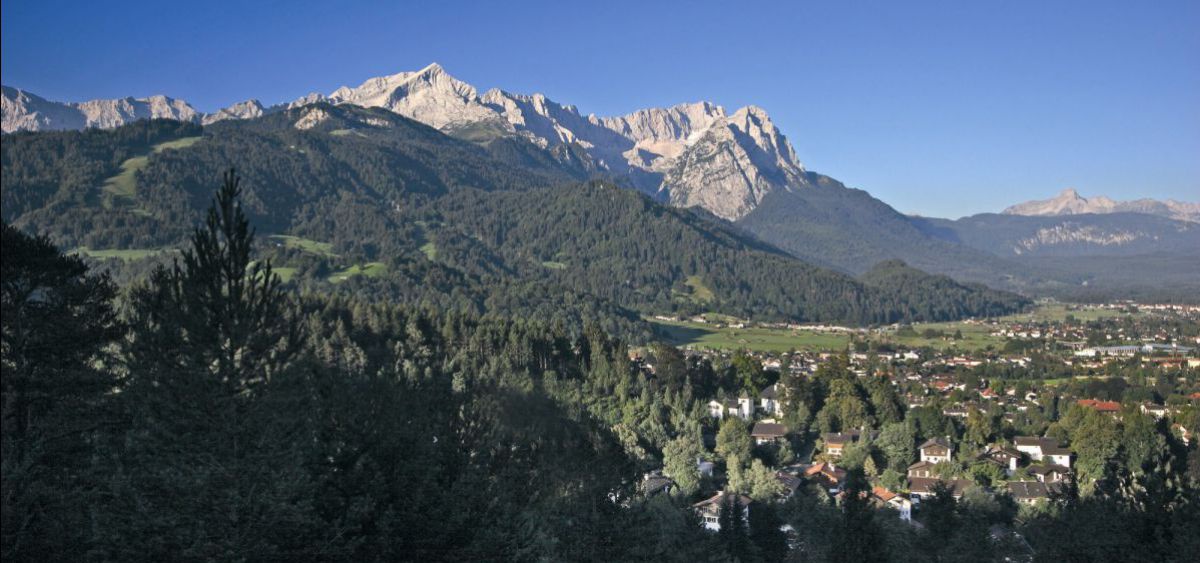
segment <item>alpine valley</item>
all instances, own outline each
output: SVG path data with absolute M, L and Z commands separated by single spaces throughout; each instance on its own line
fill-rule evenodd
M 642 110 L 618 117 L 596 117 L 544 97 L 494 89 L 481 93 L 436 65 L 371 80 L 271 106 L 254 98 L 206 115 L 182 100 L 159 96 L 60 104 L 6 85 L 3 89 L 3 220 L 25 230 L 48 233 L 57 244 L 108 262 L 120 276 L 140 276 L 184 244 L 223 169 L 234 167 L 244 180 L 244 200 L 253 224 L 271 242 L 262 249 L 292 282 L 308 289 L 353 292 L 476 312 L 515 312 L 543 318 L 603 318 L 609 330 L 647 334 L 643 315 L 712 312 L 783 320 L 879 323 L 1001 314 L 1020 309 L 1034 296 L 1092 297 L 1153 296 L 1171 299 L 1200 295 L 1200 226 L 1189 204 L 1143 202 L 1098 210 L 1085 206 L 1019 206 L 1001 215 L 985 214 L 953 221 L 906 216 L 867 193 L 805 168 L 764 109 L 750 106 L 731 111 L 706 101 Z M 1113 261 L 1159 269 L 1160 276 L 1125 279 Z

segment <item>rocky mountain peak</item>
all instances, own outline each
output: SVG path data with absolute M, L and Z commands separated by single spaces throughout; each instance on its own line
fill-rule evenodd
M 263 116 L 278 107 L 269 109 L 264 107 L 258 99 L 252 99 L 237 103 L 211 114 L 205 115 L 200 122 L 204 125 L 208 125 L 217 122 L 229 119 L 251 119 Z
M 327 99 L 332 103 L 384 108 L 439 129 L 454 130 L 481 123 L 501 125 L 503 121 L 481 101 L 474 87 L 451 76 L 436 62 L 414 72 L 405 72 L 368 79 L 355 88 L 344 86 L 331 93 Z
M 671 169 L 665 174 L 660 190 L 674 205 L 685 207 L 699 206 L 727 220 L 736 221 L 755 209 L 769 193 L 775 190 L 791 190 L 807 186 L 804 169 L 790 144 L 761 108 L 748 106 L 715 121 L 676 159 Z

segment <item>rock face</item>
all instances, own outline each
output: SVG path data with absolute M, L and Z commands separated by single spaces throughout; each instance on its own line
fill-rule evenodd
M 184 101 L 158 95 L 145 98 L 125 98 L 105 100 L 95 100 L 79 103 L 68 103 L 52 102 L 22 90 L 5 86 L 2 90 L 2 132 L 7 133 L 22 130 L 50 130 L 116 127 L 139 119 L 166 118 L 184 121 L 199 121 L 202 115 Z
M 279 107 L 265 108 L 258 100 L 252 99 L 241 102 L 220 110 L 214 113 L 205 115 L 201 120 L 202 125 L 207 125 L 224 120 L 231 119 L 251 119 L 260 117 L 277 109 Z
M 675 205 L 685 207 L 699 206 L 723 218 L 734 221 L 753 211 L 771 191 L 811 187 L 805 178 L 804 169 L 791 146 L 760 108 L 751 106 L 742 109 L 727 118 L 720 118 L 700 134 L 697 140 L 685 146 L 664 178 L 661 188 Z
M 480 95 L 474 87 L 454 78 L 435 62 L 419 71 L 372 78 L 353 88 L 344 86 L 327 95 L 312 93 L 285 105 L 266 107 L 257 100 L 248 100 L 207 115 L 200 114 L 184 102 L 160 96 L 143 99 L 99 100 L 78 104 L 58 104 L 16 89 L 4 88 L 4 131 L 116 127 L 140 118 L 164 117 L 210 124 L 229 119 L 252 119 L 281 109 L 321 102 L 383 108 L 459 137 L 480 143 L 503 137 L 521 137 L 545 149 L 561 160 L 579 160 L 582 165 L 617 178 L 647 193 L 680 206 L 700 206 L 725 219 L 736 220 L 751 212 L 772 190 L 810 187 L 793 149 L 762 109 L 748 106 L 728 115 L 723 107 L 706 102 L 682 104 L 666 108 L 651 108 L 616 117 L 582 116 L 574 106 L 557 103 L 541 94 L 516 94 L 494 89 Z M 319 122 L 318 114 L 296 126 L 309 128 Z
M 1116 201 L 1103 196 L 1084 198 L 1075 189 L 1067 188 L 1054 198 L 1026 202 L 1011 206 L 1004 210 L 1003 214 L 1030 216 L 1049 216 L 1091 214 L 1104 214 L 1126 212 L 1150 214 L 1183 221 L 1200 222 L 1200 203 L 1179 202 L 1174 200 L 1160 201 L 1152 199 L 1142 199 L 1130 201 Z

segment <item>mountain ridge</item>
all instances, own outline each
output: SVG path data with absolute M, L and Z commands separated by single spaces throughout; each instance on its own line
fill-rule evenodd
M 1114 200 L 1105 196 L 1083 197 L 1075 188 L 1066 188 L 1053 198 L 1042 200 L 1032 200 L 1012 205 L 1003 210 L 1001 214 L 1028 216 L 1056 216 L 1090 214 L 1106 214 L 1128 212 L 1150 214 L 1177 220 L 1193 222 L 1200 222 L 1200 203 L 1183 202 L 1172 200 L 1161 201 L 1149 198 L 1125 201 Z
M 92 111 L 93 117 L 84 107 L 122 107 L 123 100 L 96 100 L 75 105 L 52 102 L 20 90 L 5 87 L 3 131 L 99 128 L 112 128 L 136 119 L 163 117 L 206 124 L 231 119 L 246 119 L 318 102 L 383 108 L 468 140 L 486 142 L 505 136 L 520 136 L 545 149 L 576 146 L 589 155 L 596 168 L 644 192 L 683 207 L 700 206 L 722 218 L 735 221 L 753 210 L 769 190 L 794 188 L 805 171 L 789 142 L 760 107 L 748 106 L 731 113 L 711 102 L 685 103 L 663 108 L 646 108 L 620 116 L 581 115 L 575 106 L 557 103 L 542 94 L 515 94 L 494 88 L 482 94 L 473 86 L 455 78 L 436 62 L 419 70 L 369 78 L 355 87 L 342 86 L 327 95 L 314 93 L 289 102 L 268 106 L 253 98 L 205 115 L 183 102 L 164 97 L 146 98 L 147 109 Z M 72 117 L 72 111 L 86 113 L 86 118 Z

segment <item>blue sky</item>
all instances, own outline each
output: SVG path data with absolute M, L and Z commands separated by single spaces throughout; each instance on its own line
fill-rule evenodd
M 5 0 L 0 7 L 2 83 L 63 101 L 160 93 L 182 98 L 205 112 L 251 97 L 278 102 L 438 61 L 452 74 L 480 88 L 542 93 L 587 112 L 607 115 L 687 101 L 710 100 L 732 109 L 748 104 L 763 106 L 790 139 L 807 167 L 866 190 L 904 212 L 950 217 L 997 210 L 1017 201 L 1051 196 L 1066 187 L 1118 198 L 1152 197 L 1200 201 L 1200 2 L 1015 1 L 997 2 L 518 2 L 128 2 L 98 7 L 99 3 Z

